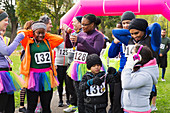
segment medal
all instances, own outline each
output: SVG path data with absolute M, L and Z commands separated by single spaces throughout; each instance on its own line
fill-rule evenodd
M 74 52 L 76 48 L 74 45 L 73 48 Z
M 39 44 L 37 44 L 37 47 L 39 47 Z

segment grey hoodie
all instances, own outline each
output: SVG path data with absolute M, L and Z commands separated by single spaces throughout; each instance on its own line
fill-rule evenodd
M 122 84 L 122 88 L 123 88 L 121 101 L 122 103 L 122 107 L 127 110 L 133 111 L 137 111 L 141 112 L 150 110 L 150 106 L 149 101 L 150 94 L 152 90 L 153 84 L 156 84 L 158 81 L 159 74 L 159 70 L 157 65 L 156 63 L 156 59 L 153 59 L 146 64 L 137 71 L 136 72 L 132 72 L 132 70 L 128 68 L 124 68 L 124 69 L 121 76 Z

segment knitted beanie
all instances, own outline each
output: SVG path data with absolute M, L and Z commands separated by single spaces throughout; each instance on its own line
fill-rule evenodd
M 98 65 L 102 66 L 102 62 L 100 58 L 97 54 L 90 54 L 92 55 L 88 55 L 86 62 L 88 70 L 89 69 L 93 66 L 97 64 L 100 64 Z
M 123 13 L 121 17 L 121 21 L 126 20 L 131 20 L 135 18 L 135 14 L 134 13 L 130 11 L 127 11 Z
M 38 20 L 36 23 L 35 21 L 31 27 L 34 32 L 36 30 L 42 28 L 46 30 L 46 24 L 42 22 L 38 22 Z
M 81 24 L 82 17 L 83 16 L 77 16 L 75 17 Z
M 144 19 L 133 19 L 130 23 L 129 27 L 129 31 L 131 29 L 136 29 L 142 31 L 146 31 L 146 29 L 148 26 L 148 22 Z

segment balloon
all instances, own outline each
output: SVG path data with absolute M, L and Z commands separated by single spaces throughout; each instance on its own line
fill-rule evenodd
M 170 21 L 170 0 L 80 0 L 60 19 L 60 26 L 64 23 L 71 27 L 72 27 L 72 19 L 76 16 L 83 16 L 86 14 L 92 13 L 93 14 L 97 16 L 118 16 L 124 14 L 122 13 L 126 11 L 130 11 L 134 12 L 135 15 L 148 15 L 161 14 L 167 19 Z

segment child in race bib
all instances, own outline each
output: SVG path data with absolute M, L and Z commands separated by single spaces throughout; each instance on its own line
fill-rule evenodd
M 117 75 L 116 69 L 112 68 L 112 71 L 108 72 L 110 73 L 108 74 L 103 71 L 101 71 L 102 63 L 101 59 L 100 58 L 97 54 L 92 54 L 88 56 L 86 61 L 87 67 L 90 71 L 86 73 L 83 77 L 81 82 L 80 83 L 79 88 L 83 93 L 85 109 L 85 113 L 87 112 L 92 113 L 96 112 L 97 113 L 103 111 L 101 112 L 106 112 L 106 110 L 108 99 L 107 101 L 108 96 L 107 83 L 114 82 L 115 75 Z

